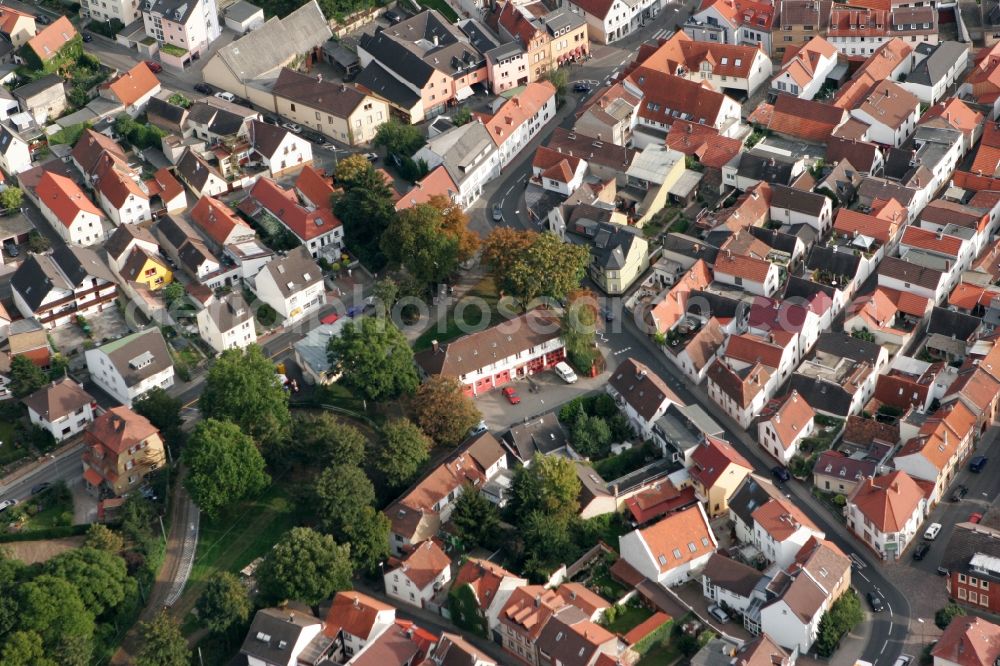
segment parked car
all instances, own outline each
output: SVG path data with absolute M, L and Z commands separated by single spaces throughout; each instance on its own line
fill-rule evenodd
M 985 456 L 974 456 L 970 461 L 969 470 L 978 474 L 986 465 L 989 459 Z
M 150 70 L 154 73 L 160 73 L 163 69 L 161 64 L 155 61 L 150 60 L 146 60 L 145 63 Z
M 281 128 L 282 127 L 287 130 L 297 134 L 301 132 L 302 128 L 298 125 L 294 123 L 290 122 L 286 122 L 281 124 Z
M 554 366 L 554 370 L 559 377 L 569 384 L 577 382 L 578 378 L 576 374 L 570 366 L 566 362 L 560 361 Z
M 893 666 L 909 666 L 914 660 L 913 656 L 901 654 L 895 661 Z
M 50 488 L 52 484 L 49 482 L 43 482 L 33 486 L 30 491 L 31 496 L 37 495 L 44 492 Z
M 35 22 L 43 25 L 47 25 L 51 23 L 51 19 L 46 15 L 39 13 L 35 18 Z
M 971 514 L 968 519 L 968 522 L 976 524 L 980 523 L 983 518 L 983 513 L 975 512 Z
M 938 575 L 943 576 L 947 576 L 951 573 L 950 572 L 946 567 L 940 566 L 936 569 Z
M 263 122 L 268 124 L 275 125 L 280 125 L 280 120 L 273 116 L 267 115 L 263 115 L 262 118 Z
M 573 87 L 573 91 L 579 93 L 587 93 L 592 90 L 591 85 L 583 82 L 576 82 Z
M 83 32 L 81 36 L 83 42 L 88 43 L 92 42 L 93 38 L 91 34 L 87 32 Z
M 378 153 L 374 152 L 369 152 L 362 155 L 369 161 L 373 163 L 378 161 L 379 157 Z
M 771 470 L 773 476 L 780 482 L 786 482 L 790 480 L 791 476 L 789 472 L 785 467 L 781 466 L 774 466 Z
M 968 492 L 968 488 L 964 485 L 959 485 L 953 492 L 951 496 L 951 501 L 956 502 L 960 502 L 966 496 Z
M 922 541 L 915 549 L 913 553 L 913 559 L 917 561 L 922 560 L 930 549 L 930 544 Z
M 606 322 L 610 322 L 614 320 L 615 316 L 611 308 L 606 307 L 601 309 L 601 313 Z
M 708 606 L 707 610 L 710 615 L 720 623 L 724 623 L 728 622 L 730 618 L 726 612 L 721 607 L 716 604 L 712 604 Z
M 385 18 L 390 24 L 394 25 L 400 23 L 404 17 L 400 13 L 393 10 L 387 10 L 384 15 Z
M 873 612 L 878 613 L 882 612 L 884 609 L 884 605 L 881 598 L 872 592 L 867 592 L 867 599 L 871 608 Z
M 929 541 L 933 541 L 938 535 L 942 527 L 941 523 L 932 523 L 927 529 L 924 533 L 923 538 Z
M 2 512 L 9 508 L 14 506 L 17 504 L 17 500 L 13 499 L 8 499 L 0 503 L 0 512 Z
M 485 420 L 481 420 L 478 424 L 469 431 L 469 437 L 474 436 L 486 432 L 488 428 Z
M 515 405 L 520 403 L 521 399 L 517 394 L 514 388 L 510 387 L 506 387 L 502 389 L 503 396 L 507 399 L 510 404 Z
M 7 240 L 9 241 L 4 242 L 3 247 L 4 251 L 11 257 L 17 257 L 19 254 L 19 250 L 17 246 L 14 242 Z
M 503 218 L 503 213 L 502 208 L 500 204 L 494 204 L 492 207 L 492 217 L 494 221 L 501 221 Z
M 229 92 L 224 91 L 214 93 L 215 97 L 231 103 L 234 103 L 236 99 L 235 95 Z
M 214 92 L 214 88 L 210 85 L 201 81 L 200 83 L 196 83 L 193 87 L 195 91 L 204 94 L 209 95 Z

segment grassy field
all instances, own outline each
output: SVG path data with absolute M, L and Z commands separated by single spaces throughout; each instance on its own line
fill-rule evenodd
M 442 343 L 451 341 L 470 331 L 474 328 L 484 326 L 484 312 L 481 308 L 473 306 L 467 306 L 462 313 L 462 326 L 457 319 L 454 309 L 447 312 L 443 331 L 437 322 L 415 340 L 413 347 L 417 352 L 430 348 L 433 340 L 437 340 Z M 497 288 L 492 278 L 488 276 L 478 283 L 461 301 L 468 302 L 470 298 L 481 298 L 490 309 L 490 323 L 495 324 L 499 322 L 498 313 L 498 305 L 499 297 Z
M 661 642 L 650 649 L 638 662 L 637 666 L 669 666 L 674 663 L 682 657 L 681 653 L 670 642 Z
M 242 502 L 223 514 L 213 519 L 203 516 L 201 522 L 197 553 L 185 593 L 179 603 L 185 611 L 192 607 L 208 579 L 217 571 L 228 571 L 236 574 L 250 562 L 266 553 L 279 539 L 284 532 L 302 523 L 307 513 L 296 506 L 293 493 L 297 481 L 289 478 L 275 479 L 271 486 L 255 499 Z
M 629 604 L 623 606 L 619 611 L 613 622 L 609 623 L 606 627 L 609 631 L 624 635 L 647 619 L 652 616 L 652 612 L 644 606 L 634 605 Z

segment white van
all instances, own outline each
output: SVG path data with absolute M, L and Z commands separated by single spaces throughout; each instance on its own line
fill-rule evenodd
M 571 384 L 576 382 L 578 378 L 572 368 L 566 362 L 559 362 L 554 367 L 556 374 L 567 383 Z

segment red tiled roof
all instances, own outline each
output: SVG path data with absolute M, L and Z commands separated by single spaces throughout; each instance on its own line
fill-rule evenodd
M 912 226 L 906 226 L 899 245 L 921 249 L 940 254 L 944 254 L 958 258 L 964 242 L 961 238 Z
M 304 242 L 332 231 L 342 224 L 330 208 L 320 208 L 310 211 L 299 203 L 294 191 L 281 188 L 274 180 L 265 177 L 258 180 L 250 190 L 250 196 L 275 216 L 290 230 Z
M 671 128 L 671 132 L 667 135 L 666 145 L 670 148 L 688 155 L 696 156 L 701 164 L 707 167 L 719 169 L 727 163 L 743 149 L 743 142 L 737 139 L 721 136 L 715 128 L 690 122 L 682 119 L 675 119 Z
M 778 438 L 779 442 L 786 451 L 794 441 L 805 429 L 808 424 L 815 416 L 815 412 L 805 399 L 794 390 L 787 395 L 774 415 L 768 419 Z
M 684 507 L 698 501 L 693 487 L 689 486 L 680 491 L 667 479 L 663 479 L 651 487 L 627 499 L 625 503 L 636 523 L 640 525 Z
M 437 576 L 450 567 L 451 561 L 447 555 L 433 539 L 429 539 L 417 545 L 402 559 L 400 567 L 405 575 L 414 583 L 418 590 L 422 590 L 433 582 Z
M 109 156 L 103 156 L 99 162 L 94 176 L 98 179 L 97 187 L 100 191 L 116 209 L 122 209 L 131 197 L 148 201 L 149 195 L 142 189 L 134 176 L 136 176 L 127 165 Z
M 638 109 L 639 116 L 651 122 L 664 123 L 670 126 L 680 114 L 686 113 L 693 122 L 714 126 L 717 120 L 725 98 L 723 94 L 686 79 L 646 67 L 640 66 L 629 73 L 627 79 L 644 93 L 643 102 Z
M 144 62 L 139 62 L 136 66 L 106 85 L 120 102 L 127 107 L 159 88 L 160 83 L 155 75 Z
M 905 223 L 905 216 L 898 220 L 885 219 L 878 216 L 844 208 L 839 208 L 833 227 L 835 232 L 851 236 L 858 234 L 868 236 L 875 239 L 882 245 L 886 245 L 895 234 L 901 224 Z
M 748 472 L 753 470 L 753 465 L 748 461 L 726 440 L 706 435 L 706 439 L 698 445 L 691 456 L 692 465 L 689 471 L 691 477 L 707 489 L 712 488 L 718 480 L 731 465 L 745 468 Z
M 88 441 L 97 441 L 114 454 L 121 454 L 131 447 L 159 433 L 158 429 L 145 417 L 124 406 L 112 408 L 95 419 L 88 427 L 86 431 Z
M 730 275 L 754 282 L 764 283 L 772 267 L 769 261 L 742 255 L 720 252 L 716 260 L 714 269 L 716 274 Z
M 450 200 L 459 190 L 444 165 L 439 165 L 421 180 L 408 192 L 402 195 L 396 203 L 396 210 L 400 211 L 420 204 L 427 203 L 434 197 L 442 196 Z
M 145 182 L 150 196 L 159 196 L 164 203 L 172 201 L 178 196 L 184 193 L 184 187 L 173 175 L 166 167 L 157 170 L 152 179 Z
M 40 31 L 26 43 L 43 63 L 54 57 L 63 46 L 78 34 L 75 28 L 66 16 L 61 16 L 51 24 Z
M 251 232 L 249 225 L 240 218 L 225 204 L 210 196 L 203 196 L 196 204 L 191 211 L 191 218 L 209 237 L 219 245 L 225 245 L 235 227 L 241 227 Z
M 30 18 L 34 21 L 34 16 L 26 12 L 22 12 L 10 6 L 0 7 L 0 31 L 9 36 L 20 18 L 25 17 Z
M 725 357 L 752 364 L 758 362 L 776 370 L 781 367 L 781 361 L 785 352 L 784 348 L 761 337 L 748 333 L 734 335 L 730 337 L 725 353 Z
M 686 509 L 669 515 L 653 525 L 638 531 L 641 537 L 660 572 L 666 572 L 716 551 L 716 542 L 700 503 Z
M 393 617 L 395 610 L 393 606 L 381 602 L 367 595 L 351 590 L 338 592 L 335 596 L 325 619 L 324 635 L 335 638 L 341 630 L 364 641 L 369 638 L 379 612 L 393 611 Z
M 846 119 L 847 114 L 844 110 L 823 102 L 801 99 L 788 95 L 779 95 L 775 103 L 771 119 L 768 128 L 775 132 L 809 141 L 824 143 L 836 127 Z
M 326 176 L 324 172 L 310 165 L 306 165 L 299 174 L 295 182 L 295 188 L 299 191 L 300 195 L 310 202 L 313 206 L 322 207 L 327 207 L 331 206 L 332 197 L 335 191 L 331 181 Z
M 61 175 L 46 171 L 42 176 L 36 189 L 37 196 L 42 204 L 53 212 L 56 217 L 68 228 L 76 219 L 80 212 L 86 212 L 103 218 L 104 216 L 94 203 L 88 198 L 72 180 Z
M 964 616 L 953 619 L 931 651 L 931 656 L 935 659 L 958 664 L 960 666 L 994 666 L 1000 659 L 1000 626 L 982 618 L 976 617 Z
M 480 118 L 487 129 L 495 144 L 499 147 L 514 134 L 518 128 L 530 119 L 551 99 L 555 96 L 556 91 L 552 84 L 546 81 L 541 81 L 528 84 L 519 94 L 503 104 L 494 115 L 479 114 Z
M 462 565 L 455 577 L 452 585 L 456 589 L 461 586 L 467 584 L 471 586 L 475 594 L 480 608 L 486 610 L 496 597 L 504 578 L 516 579 L 520 577 L 487 560 L 476 558 L 469 558 Z
M 917 510 L 923 497 L 923 492 L 910 476 L 901 471 L 895 471 L 885 476 L 864 479 L 857 485 L 849 501 L 883 533 L 898 533 Z

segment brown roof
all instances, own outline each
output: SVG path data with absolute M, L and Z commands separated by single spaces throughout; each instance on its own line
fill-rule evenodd
M 790 662 L 790 657 L 788 653 L 771 639 L 768 634 L 762 633 L 744 645 L 735 654 L 736 663 L 740 666 L 787 666 Z
M 88 440 L 100 442 L 106 448 L 117 454 L 121 454 L 131 447 L 158 433 L 158 429 L 151 424 L 149 420 L 126 407 L 121 406 L 112 408 L 96 418 L 86 431 Z
M 540 345 L 560 336 L 560 327 L 557 318 L 548 311 L 533 309 L 514 319 L 478 332 L 468 334 L 449 343 L 440 345 L 436 351 L 432 348 L 415 355 L 415 361 L 430 375 L 441 375 L 456 378 L 480 369 L 495 362 Z
M 153 262 L 165 270 L 169 268 L 163 259 L 141 247 L 135 246 L 131 251 L 120 272 L 121 277 L 128 281 L 136 281 L 142 271 L 148 262 Z
M 940 282 L 942 273 L 936 270 L 920 266 L 895 257 L 886 257 L 879 265 L 878 274 L 914 284 L 929 289 L 936 290 Z
M 895 471 L 885 476 L 863 480 L 854 490 L 849 501 L 882 533 L 898 533 L 906 523 L 919 508 L 924 496 L 923 492 L 913 479 L 903 471 Z
M 665 401 L 681 404 L 680 399 L 654 371 L 644 364 L 630 357 L 616 369 L 609 381 L 609 385 L 613 387 L 631 407 L 643 418 L 649 421 L 661 407 Z
M 718 553 L 713 553 L 705 564 L 703 575 L 710 580 L 713 585 L 717 585 L 726 590 L 734 592 L 741 596 L 749 598 L 760 580 L 763 574 L 753 567 Z
M 275 96 L 282 97 L 339 118 L 348 118 L 363 103 L 367 96 L 352 85 L 323 80 L 306 75 L 284 67 L 279 74 L 272 91 Z
M 125 161 L 125 153 L 119 144 L 113 139 L 90 128 L 86 128 L 73 148 L 72 155 L 75 161 L 80 165 L 84 172 L 88 174 L 92 173 L 97 166 L 103 154 L 107 153 L 120 160 Z
M 725 357 L 751 364 L 760 363 L 775 370 L 781 369 L 781 362 L 786 349 L 769 341 L 764 337 L 758 336 L 748 332 L 743 334 L 730 336 L 728 344 L 726 348 Z
M 850 415 L 844 430 L 843 437 L 843 442 L 856 444 L 860 446 L 866 446 L 877 440 L 894 446 L 899 440 L 899 423 L 890 424 L 858 415 Z
M 876 120 L 889 127 L 895 129 L 901 128 L 908 118 L 919 110 L 919 99 L 912 93 L 892 81 L 884 80 L 875 85 L 861 104 L 859 110 L 863 111 Z
M 476 558 L 469 558 L 459 569 L 454 579 L 453 587 L 458 587 L 466 584 L 471 586 L 481 609 L 485 610 L 494 600 L 504 579 L 508 578 L 515 579 L 519 577 L 503 568 L 487 560 Z
M 736 254 L 725 251 L 719 253 L 714 268 L 715 273 L 735 276 L 750 281 L 764 284 L 771 269 L 772 265 L 768 260 Z
M 781 94 L 776 100 L 768 129 L 781 134 L 819 143 L 825 143 L 835 128 L 846 119 L 847 112 L 827 103 L 802 99 L 789 95 Z
M 52 422 L 71 414 L 82 407 L 95 401 L 83 388 L 68 376 L 50 383 L 22 400 L 25 405 L 39 415 L 44 421 Z
M 743 376 L 734 372 L 722 359 L 716 359 L 708 370 L 708 380 L 714 382 L 725 394 L 733 399 L 741 408 L 745 408 L 751 404 L 756 395 L 763 391 L 764 386 L 770 378 L 770 374 L 762 364 L 756 364 Z
M 418 590 L 422 590 L 433 582 L 437 576 L 450 567 L 451 561 L 447 555 L 433 539 L 429 539 L 416 545 L 412 551 L 403 558 L 400 567 L 402 573 L 414 583 Z

